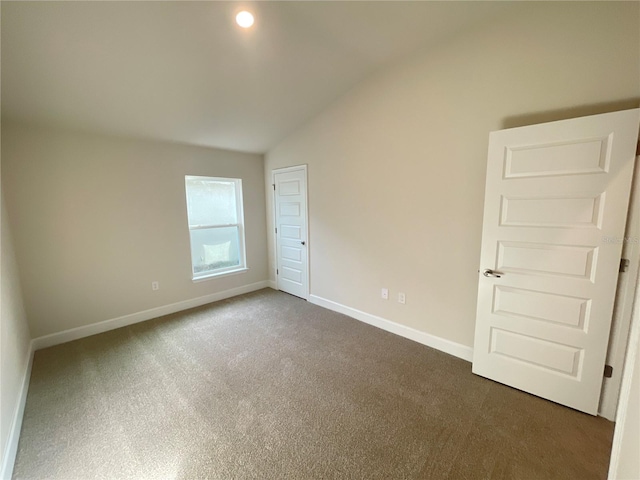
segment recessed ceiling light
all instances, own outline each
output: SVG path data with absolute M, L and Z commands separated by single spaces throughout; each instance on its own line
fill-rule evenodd
M 240 11 L 236 16 L 236 22 L 239 26 L 243 28 L 247 28 L 251 27 L 254 23 L 254 18 L 252 14 L 250 12 L 246 11 Z

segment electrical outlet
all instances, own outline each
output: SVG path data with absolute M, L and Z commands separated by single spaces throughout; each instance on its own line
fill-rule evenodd
M 155 291 L 159 290 L 159 282 L 157 281 L 153 281 L 152 284 L 152 290 Z
M 381 293 L 381 298 L 387 300 L 389 297 L 389 292 L 387 288 L 382 288 Z
M 399 293 L 398 294 L 398 302 L 402 304 L 405 304 L 406 302 L 406 298 L 405 293 L 401 293 L 403 292 Z

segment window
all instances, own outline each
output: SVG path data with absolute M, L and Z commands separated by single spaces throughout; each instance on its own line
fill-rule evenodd
M 237 179 L 191 176 L 186 176 L 185 180 L 188 222 L 190 237 L 193 279 L 195 280 L 225 273 L 236 272 L 246 269 L 242 197 L 242 180 Z

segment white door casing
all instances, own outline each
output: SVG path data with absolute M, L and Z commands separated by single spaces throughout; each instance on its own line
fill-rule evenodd
M 623 237 L 640 120 L 640 109 L 630 110 L 499 131 L 490 133 L 486 184 L 473 368 L 474 373 L 593 415 L 597 413 L 615 295 Z M 486 276 L 482 273 L 488 269 L 501 276 Z
M 606 364 L 612 366 L 611 377 L 604 377 L 598 415 L 616 422 L 616 413 L 620 397 L 620 392 L 626 354 L 629 343 L 634 298 L 635 296 L 637 275 L 640 263 L 640 157 L 636 156 L 635 166 L 631 190 L 625 238 L 616 240 L 622 242 L 622 251 L 621 256 L 629 261 L 629 265 L 624 273 L 619 275 L 613 314 Z
M 274 200 L 274 210 L 276 234 L 276 240 L 277 288 L 283 291 L 307 300 L 309 293 L 307 198 L 307 169 L 304 165 L 295 167 L 273 170 Z

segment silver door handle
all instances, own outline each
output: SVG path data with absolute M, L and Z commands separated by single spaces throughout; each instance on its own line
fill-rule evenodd
M 503 275 L 501 272 L 497 272 L 490 269 L 486 269 L 482 272 L 485 277 L 494 277 L 499 278 Z
M 301 241 L 301 245 L 305 245 L 307 243 L 305 241 Z

